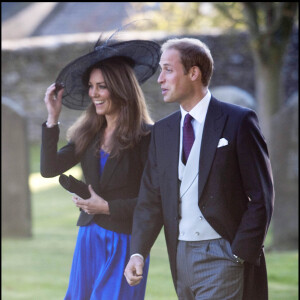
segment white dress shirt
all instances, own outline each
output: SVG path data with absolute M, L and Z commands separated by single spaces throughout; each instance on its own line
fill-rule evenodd
M 183 131 L 184 119 L 187 113 L 188 113 L 194 118 L 191 122 L 192 126 L 193 126 L 195 138 L 196 137 L 202 136 L 204 123 L 206 116 L 207 110 L 210 102 L 211 94 L 209 90 L 208 91 L 204 98 L 189 112 L 186 111 L 180 106 L 181 113 L 182 117 L 181 116 L 180 137 L 180 144 L 181 146 L 183 142 Z M 179 158 L 181 161 L 182 153 L 182 146 L 180 148 L 179 154 Z
M 204 98 L 188 113 L 193 117 L 192 124 L 194 131 L 195 139 L 189 156 L 185 166 L 182 162 L 183 125 L 185 116 L 188 112 L 181 107 L 182 119 L 181 117 L 180 136 L 180 148 L 178 162 L 178 177 L 180 181 L 180 206 L 179 204 L 181 218 L 179 222 L 179 235 L 177 239 L 187 241 L 194 241 L 215 239 L 221 236 L 211 227 L 202 214 L 198 205 L 198 186 L 199 164 L 201 144 L 204 125 L 207 112 L 211 97 L 211 93 L 208 91 Z

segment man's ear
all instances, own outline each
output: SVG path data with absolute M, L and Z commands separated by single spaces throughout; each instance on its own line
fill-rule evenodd
M 190 68 L 189 73 L 190 79 L 193 81 L 201 79 L 202 74 L 200 68 L 198 66 L 194 66 Z

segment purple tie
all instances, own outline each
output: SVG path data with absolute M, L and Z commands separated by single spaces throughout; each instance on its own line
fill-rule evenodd
M 195 138 L 194 135 L 194 131 L 191 122 L 193 118 L 191 115 L 187 114 L 186 115 L 184 120 L 183 135 L 183 142 L 182 161 L 185 165 L 186 163 L 189 155 Z

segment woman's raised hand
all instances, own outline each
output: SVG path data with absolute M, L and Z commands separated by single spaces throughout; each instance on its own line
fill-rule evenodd
M 56 88 L 55 83 L 53 83 L 47 88 L 44 99 L 48 113 L 47 125 L 48 124 L 57 124 L 58 120 L 62 107 L 62 97 L 64 89 L 62 88 L 61 88 L 56 95 Z

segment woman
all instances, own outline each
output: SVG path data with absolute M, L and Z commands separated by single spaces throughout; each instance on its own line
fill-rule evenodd
M 124 300 L 132 299 L 136 300 L 144 299 L 149 262 L 143 275 L 143 285 L 136 287 L 129 287 L 123 274 L 129 255 L 133 211 L 136 205 L 140 181 L 146 159 L 150 137 L 151 120 L 148 114 L 143 94 L 138 82 L 143 82 L 153 75 L 159 64 L 159 45 L 149 41 L 109 42 L 102 45 L 97 41 L 94 51 L 81 57 L 65 67 L 54 84 L 47 89 L 45 100 L 49 118 L 42 126 L 41 172 L 43 177 L 53 177 L 61 174 L 80 162 L 85 180 L 89 187 L 91 197 L 85 200 L 73 195 L 73 201 L 81 211 L 77 224 L 79 228 L 68 288 L 65 299 Z M 68 131 L 68 144 L 57 152 L 57 144 L 59 137 L 58 119 L 63 105 L 73 109 L 83 109 L 87 107 L 86 111 Z

